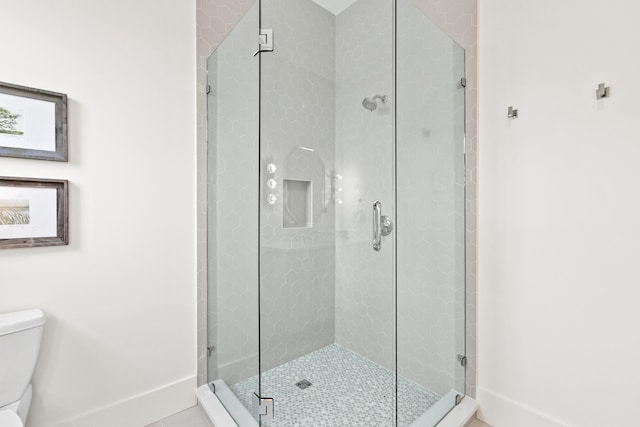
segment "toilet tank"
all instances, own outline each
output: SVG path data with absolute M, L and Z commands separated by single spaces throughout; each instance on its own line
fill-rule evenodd
M 0 314 L 0 408 L 19 400 L 30 383 L 37 359 L 45 320 L 43 311 L 36 309 Z

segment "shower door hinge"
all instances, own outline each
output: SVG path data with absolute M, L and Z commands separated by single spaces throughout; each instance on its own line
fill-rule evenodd
M 212 86 L 208 85 L 206 87 L 206 94 L 210 94 L 212 91 L 211 87 Z
M 461 366 L 466 367 L 467 361 L 467 360 L 466 356 L 459 354 L 457 356 L 457 360 L 460 364 Z
M 459 405 L 464 397 L 464 395 L 457 394 L 455 398 L 455 404 L 456 406 Z
M 260 421 L 269 421 L 273 420 L 274 416 L 274 398 L 265 398 L 261 397 L 254 393 L 253 396 L 253 409 L 254 415 L 258 416 Z
M 265 52 L 271 52 L 274 50 L 273 29 L 260 29 L 259 36 L 259 49 L 255 52 L 253 56 L 255 56 L 260 53 Z
M 461 88 L 466 88 L 467 84 L 467 81 L 465 77 L 463 77 L 460 79 L 460 83 L 459 83 Z

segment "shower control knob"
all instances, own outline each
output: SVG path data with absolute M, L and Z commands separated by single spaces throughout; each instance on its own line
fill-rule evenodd
M 382 215 L 382 219 L 381 230 L 383 236 L 388 236 L 393 230 L 393 223 L 390 217 Z

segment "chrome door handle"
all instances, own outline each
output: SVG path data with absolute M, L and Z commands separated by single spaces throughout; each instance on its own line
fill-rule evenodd
M 373 205 L 373 249 L 376 251 L 380 251 L 382 242 L 381 225 L 381 204 L 379 201 L 375 201 Z
M 388 235 L 392 232 L 393 228 L 393 223 L 391 219 L 387 216 L 382 215 L 381 206 L 381 201 L 375 201 L 373 205 L 373 249 L 380 252 L 382 245 L 382 237 Z

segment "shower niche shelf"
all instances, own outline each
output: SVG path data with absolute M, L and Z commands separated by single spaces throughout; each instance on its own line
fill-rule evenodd
M 311 181 L 287 179 L 283 179 L 283 228 L 311 228 L 313 225 L 312 205 L 313 197 L 313 184 Z

